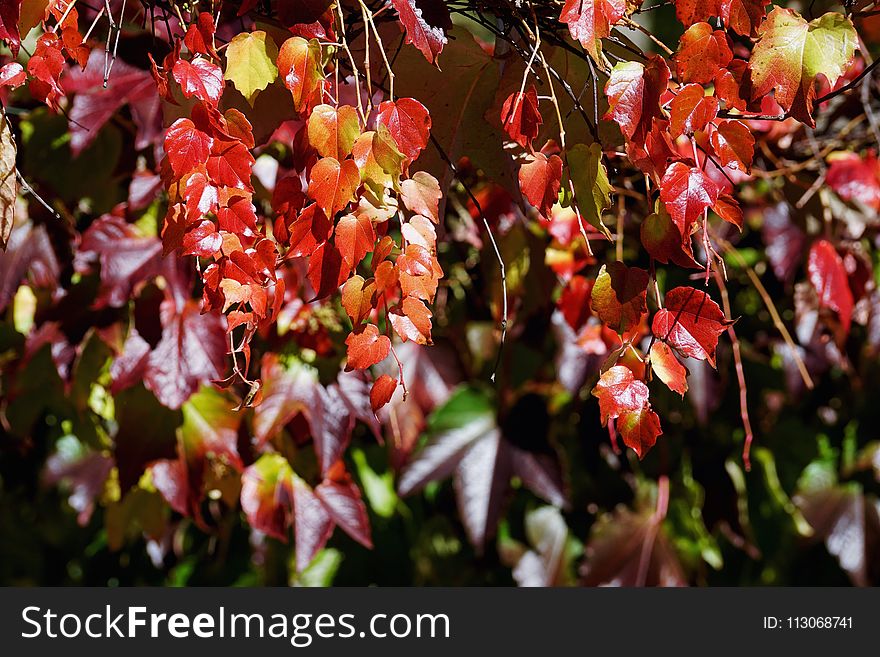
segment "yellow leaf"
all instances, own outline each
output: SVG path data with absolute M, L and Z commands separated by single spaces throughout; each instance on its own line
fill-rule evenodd
M 227 66 L 224 78 L 230 81 L 252 106 L 257 94 L 277 79 L 278 71 L 275 62 L 278 56 L 278 49 L 274 41 L 263 31 L 256 31 L 239 34 L 230 41 L 226 49 Z

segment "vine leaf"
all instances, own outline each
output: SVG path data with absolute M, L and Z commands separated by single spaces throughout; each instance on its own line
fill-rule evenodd
M 345 160 L 341 162 L 331 157 L 324 157 L 316 163 L 310 172 L 308 190 L 309 197 L 316 201 L 318 205 L 327 217 L 331 218 L 339 211 L 346 207 L 351 200 L 360 183 L 360 175 L 356 163 L 352 160 Z
M 391 343 L 388 337 L 380 334 L 378 328 L 372 324 L 367 324 L 356 328 L 346 339 L 346 344 L 348 348 L 347 370 L 354 369 L 366 369 L 384 360 L 390 353 Z
M 667 293 L 665 299 L 665 307 L 658 310 L 653 319 L 652 330 L 655 337 L 660 340 L 665 341 L 683 355 L 700 360 L 705 360 L 715 368 L 715 351 L 720 334 L 733 324 L 733 320 L 727 320 L 719 307 L 705 292 L 689 287 L 676 287 Z
M 545 154 L 538 152 L 528 157 L 527 161 L 520 167 L 519 178 L 520 186 L 525 196 L 531 204 L 537 208 L 542 217 L 548 218 L 550 214 L 550 209 L 557 200 L 560 188 L 563 165 L 562 160 L 556 155 L 552 155 L 548 158 Z
M 0 249 L 6 250 L 13 228 L 15 216 L 15 208 L 17 192 L 16 167 L 16 145 L 11 130 L 4 114 L 0 112 Z
M 649 395 L 648 387 L 641 381 L 636 379 L 631 369 L 622 365 L 614 365 L 601 375 L 596 385 L 592 391 L 592 395 L 598 398 L 602 424 L 606 425 L 609 420 L 617 418 L 624 412 L 638 412 L 647 404 Z
M 637 410 L 622 411 L 616 423 L 617 429 L 625 445 L 635 451 L 641 460 L 655 444 L 658 436 L 662 434 L 659 418 L 647 403 Z
M 277 68 L 285 86 L 291 93 L 296 111 L 301 113 L 304 108 L 311 104 L 318 92 L 324 79 L 323 68 L 321 61 L 321 47 L 317 39 L 308 40 L 295 36 L 285 41 L 280 48 L 277 61 Z
M 432 123 L 430 114 L 423 104 L 412 98 L 401 98 L 395 101 L 386 101 L 380 104 L 376 119 L 378 124 L 386 127 L 402 153 L 411 160 L 415 160 L 421 151 L 425 149 L 428 143 Z
M 606 325 L 622 334 L 627 334 L 638 327 L 642 318 L 647 312 L 646 300 L 649 277 L 646 270 L 635 267 L 628 267 L 619 261 L 602 266 L 591 291 L 591 301 L 592 309 Z
M 674 162 L 667 169 L 661 181 L 660 190 L 660 197 L 668 212 L 682 236 L 689 236 L 693 225 L 702 215 L 704 211 L 717 201 L 719 193 L 718 185 L 699 167 L 690 167 L 683 162 Z
M 572 38 L 578 41 L 594 61 L 601 65 L 603 64 L 601 53 L 602 48 L 601 39 L 608 37 L 611 32 L 611 27 L 619 21 L 626 12 L 627 4 L 624 0 L 567 0 L 561 12 L 559 20 L 567 24 Z
M 689 27 L 682 36 L 679 43 L 679 47 L 673 58 L 675 63 L 677 76 L 682 83 L 690 83 L 707 84 L 713 80 L 719 69 L 723 69 L 729 64 L 733 57 L 728 36 L 723 30 L 713 30 L 711 25 L 705 22 L 699 22 Z
M 809 23 L 793 10 L 775 7 L 760 28 L 758 41 L 755 46 L 749 63 L 753 87 L 752 98 L 757 99 L 775 90 L 775 101 L 793 117 L 812 127 L 816 126 L 812 115 L 816 92 L 814 83 L 819 73 L 824 76 L 832 88 L 851 63 L 859 38 L 849 18 L 837 13 L 827 13 Z
M 647 64 L 636 62 L 619 62 L 613 67 L 605 87 L 605 92 L 608 97 L 609 108 L 604 118 L 618 124 L 624 135 L 633 141 L 643 143 L 651 130 L 653 119 L 662 117 L 660 98 L 667 88 L 670 77 L 670 72 L 665 59 L 658 55 L 650 55 Z
M 668 345 L 663 342 L 657 341 L 650 348 L 650 359 L 652 370 L 669 389 L 683 396 L 688 389 L 687 380 L 688 371 L 679 361 Z
M 397 380 L 387 374 L 383 374 L 377 378 L 372 387 L 370 393 L 370 401 L 371 407 L 375 413 L 390 401 L 395 391 L 398 384 Z
M 0 6 L 0 38 L 6 41 L 12 52 L 13 58 L 18 56 L 21 43 L 19 28 L 22 0 L 9 0 L 4 2 Z
M 722 166 L 750 173 L 754 152 L 755 139 L 748 127 L 740 121 L 734 120 L 721 120 L 717 126 L 717 130 L 713 131 L 710 139 L 713 149 L 718 156 Z
M 588 146 L 584 144 L 577 144 L 566 155 L 568 165 L 575 196 L 574 201 L 581 216 L 591 225 L 610 239 L 610 232 L 601 219 L 603 211 L 611 205 L 610 195 L 612 187 L 609 181 L 606 169 L 602 159 L 602 150 L 600 144 L 595 143 Z
M 442 194 L 437 178 L 426 172 L 420 171 L 401 183 L 401 198 L 408 210 L 428 218 L 435 224 L 439 224 L 439 204 Z
M 431 64 L 436 65 L 438 57 L 447 41 L 446 32 L 452 25 L 450 14 L 445 2 L 438 0 L 390 0 L 398 15 L 400 21 L 406 32 L 406 42 L 415 46 Z
M 191 62 L 184 60 L 177 60 L 172 69 L 172 74 L 174 78 L 180 85 L 184 96 L 188 98 L 194 97 L 208 104 L 217 105 L 222 94 L 224 85 L 223 73 L 218 66 L 203 58 L 198 58 Z
M 237 34 L 226 46 L 226 58 L 227 64 L 224 78 L 230 81 L 245 98 L 252 107 L 257 94 L 278 78 L 278 71 L 276 64 L 278 49 L 273 39 L 264 31 L 259 30 L 254 32 Z
M 849 285 L 846 268 L 842 259 L 832 244 L 828 240 L 820 239 L 815 241 L 810 249 L 807 265 L 809 279 L 817 293 L 820 307 L 829 308 L 838 314 L 845 336 L 849 333 L 854 303 L 853 296 Z
M 315 107 L 309 117 L 307 124 L 307 131 L 309 142 L 318 152 L 323 157 L 330 157 L 341 161 L 351 152 L 355 142 L 360 135 L 360 126 L 356 109 L 349 105 L 343 105 L 337 108 L 326 104 L 322 104 Z
M 543 120 L 539 110 L 537 92 L 533 84 L 524 93 L 516 92 L 510 94 L 502 106 L 501 117 L 503 127 L 508 136 L 522 147 L 531 150 L 533 140 L 538 136 Z
M 718 99 L 712 96 L 705 96 L 703 87 L 699 84 L 687 84 L 680 88 L 678 93 L 672 101 L 670 107 L 670 134 L 674 139 L 683 134 L 691 135 L 706 128 L 709 123 L 715 119 L 718 111 Z

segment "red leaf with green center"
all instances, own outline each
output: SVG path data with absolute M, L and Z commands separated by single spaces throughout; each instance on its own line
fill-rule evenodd
M 662 94 L 666 91 L 670 75 L 666 61 L 661 56 L 651 55 L 646 65 L 636 62 L 620 62 L 615 65 L 610 74 L 605 90 L 609 103 L 609 109 L 604 118 L 616 122 L 625 136 L 636 142 L 642 143 L 651 129 L 653 119 L 662 117 L 660 101 Z
M 543 120 L 539 110 L 537 93 L 533 84 L 525 93 L 515 92 L 508 96 L 502 107 L 501 118 L 504 129 L 510 138 L 524 148 L 531 149 L 532 141 L 538 136 Z
M 557 200 L 561 183 L 563 164 L 561 159 L 555 155 L 548 157 L 542 153 L 535 153 L 520 167 L 519 176 L 520 187 L 530 203 L 535 206 L 543 217 L 549 217 L 550 209 Z
M 753 49 L 749 65 L 752 74 L 753 98 L 757 99 L 774 91 L 775 100 L 796 119 L 813 127 L 812 111 L 816 92 L 814 83 L 818 74 L 823 74 L 832 88 L 850 65 L 858 42 L 858 36 L 849 18 L 837 13 L 828 13 L 809 23 L 793 10 L 775 7 L 759 29 L 760 37 Z
M 242 476 L 241 501 L 242 509 L 252 527 L 268 535 L 285 542 L 288 540 L 288 529 L 293 519 L 293 473 L 287 460 L 280 453 L 263 454 L 254 464 L 246 468 Z
M 854 303 L 852 293 L 849 285 L 847 273 L 843 260 L 831 243 L 824 239 L 818 239 L 812 246 L 810 250 L 807 265 L 807 269 L 810 281 L 817 293 L 820 307 L 829 308 L 837 313 L 845 334 L 849 333 Z
M 674 139 L 683 134 L 690 135 L 705 128 L 716 116 L 718 111 L 718 99 L 711 96 L 705 96 L 703 88 L 698 84 L 688 84 L 681 88 L 676 96 L 672 101 L 670 108 L 670 134 Z
M 314 102 L 323 82 L 323 70 L 321 60 L 321 48 L 317 40 L 308 41 L 303 38 L 295 36 L 285 41 L 280 48 L 277 63 L 279 74 L 285 86 L 291 92 L 295 109 L 299 113 Z
M 372 387 L 370 393 L 370 403 L 374 412 L 376 412 L 390 401 L 397 387 L 397 380 L 386 374 L 384 374 L 377 378 Z
M 224 83 L 222 71 L 218 66 L 201 57 L 191 62 L 184 60 L 178 60 L 174 65 L 172 71 L 173 77 L 180 85 L 184 96 L 188 98 L 193 97 L 213 106 L 217 104 L 223 92 Z
M 335 237 L 334 242 L 342 255 L 344 267 L 350 271 L 354 270 L 368 252 L 373 250 L 376 240 L 376 234 L 372 222 L 366 217 L 349 214 L 344 216 L 337 222 L 334 233 Z
M 603 265 L 592 289 L 591 296 L 592 309 L 604 323 L 622 335 L 638 327 L 642 315 L 647 313 L 646 297 L 649 277 L 647 271 L 636 267 L 628 267 L 620 262 L 613 262 L 607 266 Z
M 709 23 L 701 22 L 690 26 L 680 39 L 679 47 L 673 58 L 678 78 L 682 83 L 693 83 L 706 84 L 712 81 L 719 69 L 725 68 L 729 64 L 733 57 L 727 35 L 721 30 L 713 30 Z
M 562 10 L 559 20 L 567 24 L 572 38 L 578 41 L 594 61 L 601 63 L 601 39 L 608 37 L 611 31 L 611 27 L 623 17 L 626 11 L 627 3 L 623 0 L 567 0 Z
M 710 140 L 713 148 L 723 166 L 749 173 L 753 159 L 755 139 L 748 127 L 740 121 L 734 120 L 719 121 L 717 128 L 712 134 Z
M 622 413 L 630 411 L 639 411 L 648 401 L 649 391 L 647 386 L 642 381 L 635 379 L 632 370 L 622 365 L 615 365 L 602 374 L 593 390 L 592 395 L 598 398 L 602 423 L 604 426 L 611 419 L 617 418 Z
M 357 369 L 366 369 L 384 360 L 390 353 L 391 343 L 388 337 L 380 334 L 376 325 L 368 324 L 356 328 L 346 339 L 346 344 L 348 348 L 346 370 Z
M 320 160 L 315 164 L 310 173 L 308 191 L 309 197 L 316 201 L 327 217 L 332 217 L 339 211 L 346 207 L 351 200 L 360 184 L 360 176 L 356 163 L 351 160 L 345 160 L 341 163 L 335 159 L 327 157 Z
M 177 120 L 168 128 L 165 138 L 164 147 L 173 171 L 176 177 L 180 178 L 197 167 L 206 165 L 214 139 L 194 126 L 196 125 L 189 119 L 183 118 Z
M 348 105 L 343 105 L 337 108 L 324 104 L 314 107 L 307 123 L 307 130 L 309 142 L 318 152 L 323 157 L 330 157 L 341 161 L 350 154 L 355 141 L 360 134 L 360 124 L 356 109 Z
M 673 391 L 683 396 L 688 388 L 687 381 L 688 371 L 679 361 L 667 344 L 657 341 L 650 348 L 650 361 L 653 372 Z
M 431 119 L 427 109 L 418 101 L 412 98 L 400 98 L 395 101 L 386 101 L 380 104 L 376 120 L 379 125 L 384 125 L 389 131 L 401 152 L 411 160 L 415 160 L 419 154 L 428 144 L 431 126 Z
M 625 445 L 634 450 L 641 460 L 655 444 L 658 436 L 662 434 L 659 417 L 647 404 L 638 410 L 634 411 L 628 411 L 621 413 L 616 423 L 617 429 Z
M 667 211 L 683 236 L 690 235 L 692 225 L 700 218 L 705 210 L 714 204 L 718 197 L 719 191 L 715 182 L 703 171 L 696 167 L 690 167 L 682 162 L 675 162 L 669 166 L 661 181 L 660 192 L 660 197 Z
M 430 63 L 436 64 L 437 59 L 447 41 L 445 31 L 452 27 L 449 11 L 445 3 L 440 0 L 390 0 L 398 15 L 401 23 L 406 31 L 406 43 L 414 45 Z
M 656 312 L 652 325 L 652 330 L 656 338 L 665 341 L 683 355 L 700 360 L 705 360 L 715 368 L 715 351 L 719 336 L 734 322 L 727 319 L 719 307 L 705 292 L 689 287 L 677 287 L 666 293 L 665 306 Z

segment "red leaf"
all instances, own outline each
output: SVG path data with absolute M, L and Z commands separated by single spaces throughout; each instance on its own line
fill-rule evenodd
M 676 14 L 681 23 L 686 26 L 690 26 L 698 22 L 720 15 L 720 4 L 721 0 L 675 0 Z
M 225 367 L 225 357 L 227 346 L 226 335 L 221 318 L 212 314 L 202 314 L 198 303 L 188 300 L 180 310 L 172 300 L 166 300 L 161 305 L 162 338 L 149 357 L 144 382 L 162 404 L 170 408 L 178 408 L 204 383 L 222 378 Z
M 288 255 L 294 257 L 311 256 L 319 246 L 323 245 L 329 238 L 333 225 L 317 204 L 312 204 L 305 208 L 296 220 L 288 226 L 289 236 L 289 246 Z
M 655 444 L 658 436 L 662 434 L 659 418 L 655 412 L 647 404 L 638 410 L 622 412 L 619 417 L 616 425 L 624 444 L 634 450 L 641 460 Z
M 845 153 L 837 154 L 830 162 L 826 179 L 827 184 L 844 200 L 860 202 L 875 210 L 880 210 L 880 163 L 877 158 L 875 152 L 871 150 L 863 158 L 855 153 Z
M 594 282 L 580 275 L 575 275 L 570 280 L 562 292 L 557 304 L 569 326 L 577 333 L 583 328 L 590 316 L 590 299 Z
M 184 96 L 188 98 L 194 97 L 210 105 L 216 105 L 222 95 L 224 84 L 222 70 L 216 65 L 203 58 L 199 58 L 191 62 L 184 60 L 178 60 L 174 65 L 172 71 L 173 77 L 180 85 Z
M 216 227 L 213 221 L 206 219 L 194 225 L 188 229 L 184 235 L 182 244 L 183 250 L 183 255 L 193 255 L 206 258 L 213 256 L 215 252 L 219 251 L 222 244 L 222 237 L 217 231 Z
M 388 337 L 380 334 L 376 325 L 368 324 L 356 328 L 346 339 L 346 344 L 348 348 L 348 354 L 346 370 L 357 369 L 366 369 L 384 360 L 390 352 L 391 343 Z
M 656 338 L 667 342 L 683 355 L 700 360 L 706 360 L 715 368 L 715 351 L 719 336 L 734 322 L 727 319 L 719 307 L 706 293 L 690 287 L 677 287 L 667 293 L 665 299 L 665 307 L 657 311 L 652 324 L 652 330 Z
M 603 426 L 611 419 L 617 418 L 622 413 L 629 411 L 639 411 L 648 401 L 649 391 L 647 386 L 641 381 L 635 379 L 632 370 L 622 365 L 615 365 L 602 374 L 592 392 L 593 396 L 598 397 L 602 422 Z
M 415 173 L 411 179 L 405 180 L 401 183 L 401 191 L 400 196 L 406 207 L 410 211 L 428 218 L 435 224 L 439 223 L 439 201 L 442 196 L 438 180 L 426 172 L 419 171 Z
M 854 302 L 843 260 L 830 242 L 824 239 L 814 241 L 809 253 L 807 268 L 809 279 L 817 293 L 820 307 L 829 308 L 837 313 L 843 328 L 844 335 L 848 334 L 851 322 Z
M 183 118 L 174 122 L 167 130 L 164 145 L 172 169 L 176 177 L 181 178 L 187 173 L 207 163 L 213 140 L 209 135 L 197 129 L 191 119 Z
M 699 268 L 700 266 L 694 259 L 689 235 L 683 237 L 680 230 L 662 206 L 659 211 L 648 216 L 643 222 L 640 229 L 640 235 L 642 243 L 652 258 L 664 264 L 671 262 L 686 268 Z
M 624 135 L 636 142 L 642 143 L 651 130 L 653 118 L 662 116 L 660 101 L 661 95 L 666 91 L 670 75 L 666 61 L 658 55 L 651 55 L 646 66 L 636 62 L 616 63 L 604 88 L 609 101 L 609 109 L 604 117 L 617 123 Z
M 416 298 L 407 296 L 402 301 L 400 305 L 389 312 L 389 319 L 395 331 L 405 343 L 409 339 L 421 345 L 432 344 L 431 335 L 431 322 L 432 314 L 422 301 Z
M 390 0 L 406 31 L 406 43 L 410 43 L 420 50 L 426 59 L 434 65 L 437 59 L 447 41 L 445 30 L 450 29 L 452 25 L 449 11 L 444 2 L 437 0 Z
M 344 267 L 349 271 L 354 270 L 368 252 L 373 250 L 376 240 L 376 234 L 372 222 L 366 217 L 349 214 L 340 218 L 335 227 L 334 233 L 335 237 L 334 242 L 342 257 Z
M 372 548 L 368 515 L 358 487 L 352 482 L 339 483 L 335 481 L 325 480 L 315 488 L 315 494 L 322 503 L 335 524 L 348 534 L 353 539 L 369 549 Z
M 285 85 L 291 92 L 295 109 L 300 113 L 316 100 L 323 81 L 323 71 L 321 63 L 321 48 L 317 40 L 308 41 L 301 37 L 296 36 L 288 39 L 281 46 L 277 60 L 279 74 Z
M 690 26 L 680 39 L 679 47 L 673 58 L 675 63 L 677 76 L 682 83 L 692 83 L 707 84 L 714 79 L 719 69 L 723 69 L 729 64 L 733 57 L 730 46 L 729 40 L 725 32 L 718 30 L 713 31 L 713 27 L 704 21 Z
M 20 63 L 15 62 L 11 62 L 0 68 L 0 87 L 7 87 L 15 88 L 25 83 L 27 79 L 26 73 Z
M 401 152 L 411 160 L 415 160 L 428 143 L 431 126 L 431 119 L 427 109 L 417 100 L 410 98 L 400 98 L 395 101 L 386 101 L 380 104 L 376 120 L 378 124 L 386 126 Z
M 684 162 L 674 162 L 668 168 L 661 181 L 660 196 L 670 216 L 683 236 L 689 236 L 693 225 L 701 216 L 706 209 L 714 204 L 718 197 L 719 191 L 715 182 L 703 171 L 696 167 L 688 167 Z
M 721 0 L 721 17 L 726 25 L 739 34 L 745 36 L 756 36 L 759 28 L 765 17 L 766 8 L 771 0 Z
M 404 252 L 398 256 L 396 263 L 399 274 L 401 289 L 404 296 L 415 296 L 429 302 L 433 300 L 437 288 L 438 280 L 442 273 L 436 258 L 425 248 L 415 244 L 409 244 Z
M 7 42 L 14 58 L 18 56 L 20 45 L 19 23 L 22 0 L 4 0 L 0 5 L 0 38 Z
M 377 378 L 372 387 L 370 393 L 370 403 L 374 412 L 376 412 L 390 401 L 397 387 L 397 380 L 386 374 L 383 374 Z
M 649 277 L 647 271 L 636 267 L 628 267 L 620 262 L 612 262 L 607 267 L 603 265 L 592 289 L 591 296 L 591 307 L 604 323 L 621 334 L 627 333 L 638 327 L 642 317 L 647 311 L 646 299 Z
M 687 370 L 678 360 L 667 344 L 657 341 L 650 348 L 650 361 L 653 372 L 673 391 L 683 396 L 687 390 Z
M 743 213 L 737 200 L 732 196 L 728 194 L 720 194 L 718 198 L 711 208 L 718 216 L 742 230 L 743 226 Z
M 354 275 L 346 281 L 343 287 L 341 302 L 353 325 L 356 326 L 369 317 L 370 313 L 377 303 L 377 287 L 374 279 L 364 280 L 360 275 Z
M 215 32 L 215 26 L 213 16 L 208 12 L 201 12 L 197 18 L 197 22 L 190 25 L 184 38 L 184 43 L 191 53 L 209 55 L 216 58 L 217 54 L 213 46 L 213 39 Z
M 524 148 L 531 148 L 532 142 L 538 135 L 543 120 L 539 110 L 537 93 L 533 84 L 525 93 L 513 92 L 504 102 L 501 113 L 503 127 L 510 138 Z
M 351 160 L 346 160 L 341 163 L 333 158 L 323 158 L 316 163 L 310 173 L 308 191 L 309 197 L 315 200 L 326 216 L 331 218 L 339 211 L 346 207 L 351 200 L 360 183 L 360 176 L 356 163 Z
M 281 454 L 264 454 L 244 471 L 241 478 L 241 505 L 250 525 L 254 528 L 284 542 L 288 540 L 287 532 L 292 520 L 292 508 L 294 496 L 293 481 L 293 474 L 289 464 Z
M 683 134 L 690 135 L 705 128 L 716 116 L 718 109 L 718 99 L 711 96 L 705 96 L 703 88 L 698 84 L 688 84 L 681 88 L 676 96 L 672 101 L 670 108 L 670 134 L 674 139 Z
M 608 37 L 611 31 L 611 26 L 617 23 L 625 14 L 627 5 L 625 0 L 566 0 L 560 16 L 559 20 L 567 24 L 572 38 L 580 42 L 589 55 L 597 62 L 601 62 L 601 39 Z
M 339 251 L 333 244 L 325 242 L 316 249 L 309 259 L 309 264 L 307 276 L 315 292 L 314 300 L 325 298 L 333 294 L 346 279 L 349 271 L 343 268 L 342 256 Z
M 561 183 L 563 164 L 561 159 L 556 155 L 547 156 L 540 152 L 530 156 L 527 162 L 520 167 L 519 177 L 520 186 L 524 194 L 531 204 L 536 207 L 541 215 L 546 218 L 550 216 L 550 209 L 557 200 Z
M 723 166 L 736 170 L 741 170 L 749 173 L 753 157 L 755 140 L 748 127 L 740 121 L 734 120 L 719 121 L 716 131 L 712 132 L 710 140 L 713 148 Z

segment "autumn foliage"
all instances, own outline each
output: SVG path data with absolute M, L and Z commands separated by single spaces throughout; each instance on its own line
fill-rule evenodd
M 553 1 L 326 0 L 213 3 L 4 0 L 0 12 L 0 97 L 4 106 L 0 138 L 1 482 L 10 500 L 64 493 L 77 524 L 101 532 L 98 550 L 145 559 L 183 584 L 204 562 L 215 564 L 204 580 L 330 583 L 341 555 L 364 566 L 343 581 L 396 581 L 374 565 L 399 558 L 410 562 L 407 583 L 656 584 L 801 582 L 796 559 L 823 541 L 830 581 L 878 582 L 880 445 L 869 432 L 877 401 L 880 298 L 875 281 L 880 203 L 880 100 L 874 71 L 880 25 L 872 2 L 775 6 L 765 0 Z M 460 568 L 441 568 L 445 553 L 458 555 Z M 246 564 L 223 565 L 231 550 Z

